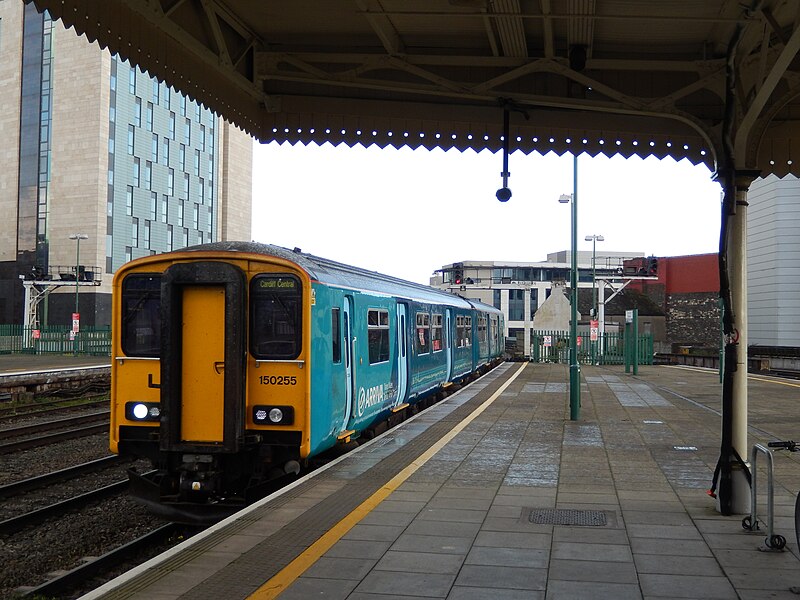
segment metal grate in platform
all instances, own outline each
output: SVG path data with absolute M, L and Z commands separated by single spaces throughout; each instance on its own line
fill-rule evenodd
M 562 509 L 543 508 L 545 509 L 529 509 L 528 518 L 528 523 L 539 524 L 546 524 L 572 526 L 605 526 L 609 523 L 605 511 L 590 510 Z

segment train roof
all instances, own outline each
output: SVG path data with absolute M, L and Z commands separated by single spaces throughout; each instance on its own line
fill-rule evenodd
M 464 308 L 476 308 L 489 312 L 500 312 L 499 309 L 476 300 L 469 300 L 446 291 L 361 268 L 302 252 L 299 248 L 293 250 L 279 246 L 255 242 L 225 241 L 191 246 L 179 252 L 210 251 L 240 252 L 273 256 L 296 264 L 307 272 L 311 278 L 322 283 L 406 298 L 418 301 L 436 304 L 444 304 Z

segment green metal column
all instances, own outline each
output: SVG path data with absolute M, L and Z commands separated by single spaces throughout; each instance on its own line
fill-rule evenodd
M 578 297 L 577 290 L 578 283 L 577 270 L 577 204 L 578 196 L 577 192 L 578 166 L 577 152 L 573 157 L 573 191 L 571 207 L 571 305 L 570 332 L 570 374 L 569 385 L 570 407 L 570 420 L 579 420 L 580 404 L 580 368 L 577 350 L 577 301 Z

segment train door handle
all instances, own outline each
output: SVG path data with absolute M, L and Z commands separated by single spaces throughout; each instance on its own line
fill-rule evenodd
M 222 371 L 224 371 L 225 364 L 224 361 L 215 361 L 214 364 L 214 369 L 217 374 L 222 374 Z

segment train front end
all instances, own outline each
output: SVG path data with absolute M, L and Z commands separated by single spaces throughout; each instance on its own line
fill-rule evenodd
M 156 513 L 175 521 L 209 523 L 224 517 L 272 490 L 280 482 L 297 473 L 309 450 L 309 423 L 308 331 L 310 284 L 307 274 L 291 261 L 271 256 L 215 248 L 219 244 L 139 259 L 125 265 L 115 274 L 113 304 L 112 402 L 110 448 L 124 457 L 149 459 L 153 468 L 146 472 L 130 470 L 131 493 Z

